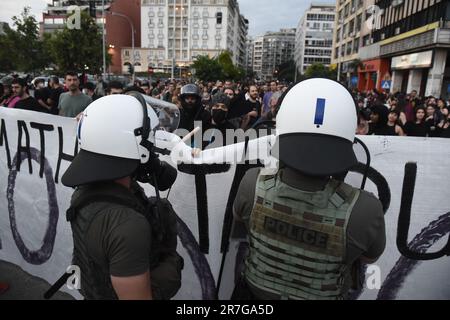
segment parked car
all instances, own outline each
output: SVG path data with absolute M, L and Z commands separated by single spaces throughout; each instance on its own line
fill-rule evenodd
M 31 81 L 31 89 L 35 90 L 36 88 L 36 82 L 39 80 L 44 80 L 44 86 L 47 87 L 48 85 L 49 77 L 44 76 L 40 76 L 35 78 Z

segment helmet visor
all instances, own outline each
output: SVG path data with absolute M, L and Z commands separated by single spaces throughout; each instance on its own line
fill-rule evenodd
M 81 149 L 71 164 L 62 177 L 62 184 L 68 187 L 75 187 L 96 182 L 101 182 L 117 180 L 132 175 L 137 169 L 140 163 L 138 160 L 121 158 L 103 155 L 87 151 Z
M 294 133 L 279 136 L 272 150 L 272 155 L 289 167 L 311 176 L 330 176 L 340 174 L 347 171 L 353 167 L 358 163 L 352 144 L 349 140 L 334 136 L 315 134 Z
M 159 121 L 159 125 L 152 129 L 157 130 L 161 130 L 173 133 L 178 128 L 180 121 L 180 112 L 178 108 L 175 104 L 170 103 L 148 96 L 143 96 L 146 102 L 150 106 L 151 106 L 157 117 Z

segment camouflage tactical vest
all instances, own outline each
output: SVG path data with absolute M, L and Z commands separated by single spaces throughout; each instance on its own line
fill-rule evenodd
M 283 299 L 319 300 L 324 299 L 343 299 L 343 286 L 346 267 L 344 262 L 346 246 L 346 230 L 350 214 L 359 196 L 359 190 L 338 181 L 331 180 L 323 191 L 315 192 L 307 192 L 296 189 L 282 182 L 279 175 L 272 176 L 259 176 L 256 188 L 254 205 L 250 220 L 250 253 L 246 261 L 245 277 L 248 282 L 258 289 L 278 295 Z

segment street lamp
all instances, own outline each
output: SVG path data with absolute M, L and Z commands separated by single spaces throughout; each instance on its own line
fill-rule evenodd
M 105 17 L 105 0 L 102 0 L 102 45 L 103 63 L 103 79 L 106 79 L 106 53 L 105 34 L 105 26 L 106 22 Z
M 111 12 L 111 15 L 121 17 L 126 19 L 130 25 L 132 32 L 132 64 L 133 68 L 131 69 L 133 70 L 132 77 L 132 81 L 134 85 L 135 79 L 135 74 L 134 69 L 136 61 L 135 60 L 135 30 L 134 25 L 130 18 L 127 16 L 123 14 L 115 12 Z
M 337 81 L 340 82 L 341 72 L 341 68 L 342 52 L 341 47 L 342 49 L 343 41 L 343 34 L 344 24 L 344 20 L 341 18 L 339 21 L 340 27 L 341 25 L 340 32 L 340 42 L 338 43 L 342 44 L 339 46 L 338 53 L 338 68 Z M 345 53 L 345 48 L 344 51 Z

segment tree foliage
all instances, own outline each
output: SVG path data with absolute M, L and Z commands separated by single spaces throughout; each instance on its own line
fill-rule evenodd
M 95 20 L 86 13 L 82 11 L 81 16 L 81 29 L 70 29 L 65 26 L 64 30 L 57 32 L 51 36 L 46 38 L 46 42 L 54 62 L 57 66 L 58 70 L 62 72 L 70 70 L 81 71 L 87 71 L 90 73 L 98 73 L 102 70 L 103 62 L 102 37 L 100 29 Z M 107 55 L 107 66 L 111 60 L 110 55 Z
M 288 82 L 293 82 L 295 79 L 295 68 L 296 68 L 294 60 L 290 60 L 282 64 L 277 67 L 278 73 L 277 77 L 280 80 Z
M 214 81 L 223 77 L 223 72 L 222 68 L 217 60 L 218 59 L 210 59 L 207 55 L 203 55 L 197 57 L 195 61 L 191 66 L 195 71 L 195 77 L 203 81 Z
M 203 81 L 214 81 L 218 79 L 223 79 L 238 80 L 242 79 L 245 75 L 245 71 L 241 68 L 237 67 L 233 64 L 231 54 L 227 51 L 223 51 L 218 57 L 214 58 L 210 58 L 206 55 L 198 57 L 191 67 L 195 70 L 195 77 Z
M 336 80 L 337 76 L 336 72 L 332 70 L 328 67 L 322 64 L 318 63 L 310 65 L 306 70 L 305 73 L 305 78 L 309 79 L 310 78 L 326 78 L 334 80 Z
M 45 49 L 44 43 L 39 36 L 39 27 L 35 17 L 30 15 L 30 8 L 26 6 L 20 16 L 15 16 L 12 18 L 14 28 L 5 27 L 5 35 L 0 35 L 0 71 L 8 71 L 36 72 L 45 68 L 50 59 Z

